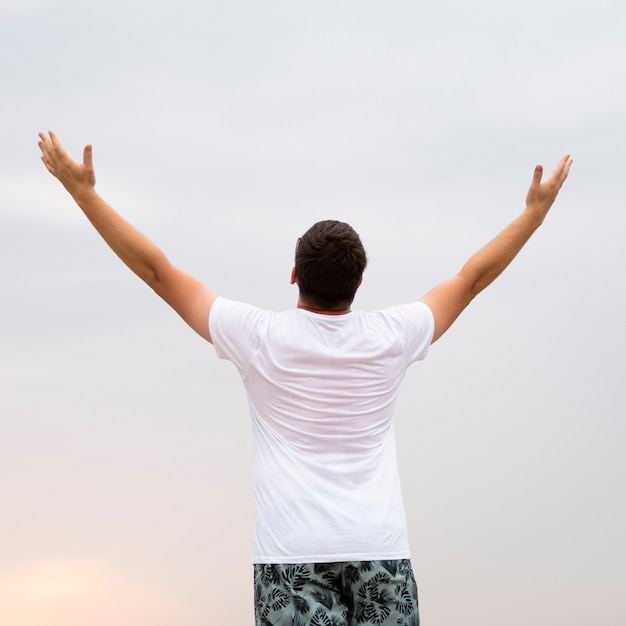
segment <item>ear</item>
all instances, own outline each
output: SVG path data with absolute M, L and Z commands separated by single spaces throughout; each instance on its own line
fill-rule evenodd
M 361 286 L 363 278 L 363 274 L 361 274 L 361 275 L 358 282 L 357 287 L 357 289 Z
M 290 284 L 297 284 L 297 277 L 295 265 L 292 269 L 291 274 Z

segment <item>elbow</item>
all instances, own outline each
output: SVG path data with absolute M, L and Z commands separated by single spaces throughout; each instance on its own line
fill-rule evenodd
M 165 272 L 161 269 L 152 265 L 145 265 L 136 271 L 137 276 L 153 290 L 157 293 L 161 292 L 163 288 Z
M 150 270 L 140 277 L 156 294 L 160 295 L 164 292 L 165 286 L 165 282 L 160 274 L 154 270 Z
M 470 273 L 464 267 L 457 276 L 458 283 L 460 287 L 459 294 L 462 294 L 462 299 L 466 301 L 467 305 L 470 302 L 487 286 L 481 276 Z
M 473 283 L 468 291 L 467 297 L 468 299 L 468 303 L 470 302 L 480 293 L 487 287 L 488 283 L 484 283 L 480 281 L 477 281 Z
M 172 285 L 175 281 L 174 268 L 170 262 L 164 257 L 161 263 L 146 266 L 144 271 L 140 278 L 158 295 L 162 297 L 170 290 Z

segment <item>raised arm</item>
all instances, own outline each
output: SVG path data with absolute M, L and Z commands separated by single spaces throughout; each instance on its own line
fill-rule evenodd
M 42 153 L 42 160 L 49 172 L 59 180 L 115 254 L 140 278 L 145 282 L 162 298 L 202 337 L 211 342 L 208 325 L 210 309 L 216 297 L 214 293 L 193 277 L 172 265 L 160 249 L 117 213 L 95 191 L 95 176 L 92 157 L 92 148 L 89 144 L 84 148 L 82 164 L 71 158 L 54 133 L 39 133 L 40 140 L 38 144 Z
M 526 199 L 526 210 L 499 234 L 469 259 L 456 276 L 439 284 L 420 299 L 432 310 L 435 321 L 435 328 L 433 342 L 443 335 L 474 297 L 494 281 L 510 263 L 535 231 L 539 228 L 556 198 L 561 187 L 569 172 L 573 160 L 567 154 L 561 160 L 549 178 L 542 183 L 543 168 L 539 164 L 535 169 L 532 181 Z

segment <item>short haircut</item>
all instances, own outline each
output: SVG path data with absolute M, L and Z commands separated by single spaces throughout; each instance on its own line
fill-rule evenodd
M 303 301 L 310 305 L 325 308 L 336 308 L 340 306 L 349 306 L 354 298 L 367 262 L 366 252 L 357 233 L 349 224 L 334 220 L 325 220 L 316 223 L 298 240 L 295 256 L 295 267 L 300 295 Z

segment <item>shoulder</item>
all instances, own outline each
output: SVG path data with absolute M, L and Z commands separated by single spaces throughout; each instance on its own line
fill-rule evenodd
M 227 335 L 235 335 L 251 337 L 265 334 L 268 329 L 281 324 L 294 317 L 294 311 L 275 312 L 247 303 L 234 300 L 219 296 L 214 301 L 209 320 L 209 324 L 212 338 Z
M 431 310 L 425 303 L 418 301 L 410 303 L 392 306 L 372 312 L 371 315 L 379 319 L 398 326 L 404 326 L 414 329 L 423 327 L 427 329 L 434 325 L 434 318 Z
M 420 301 L 406 304 L 398 305 L 379 310 L 372 313 L 380 327 L 382 333 L 384 328 L 391 334 L 397 336 L 402 343 L 404 350 L 409 362 L 425 358 L 432 340 L 434 332 L 434 317 L 429 307 Z
M 271 317 L 272 313 L 257 306 L 247 303 L 229 299 L 221 296 L 218 296 L 213 303 L 209 321 L 211 328 L 223 325 L 251 324 L 262 319 Z

